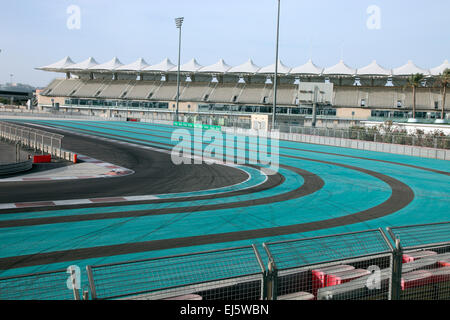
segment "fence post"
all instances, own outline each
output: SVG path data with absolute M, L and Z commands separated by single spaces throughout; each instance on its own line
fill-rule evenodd
M 391 300 L 400 300 L 401 292 L 402 265 L 402 258 L 403 252 L 400 243 L 400 239 L 396 238 L 395 241 L 395 247 L 393 253 L 393 260 L 392 275 L 391 296 Z
M 91 295 L 92 300 L 95 300 L 97 297 L 96 293 L 94 280 L 93 277 L 92 270 L 91 266 L 87 265 L 86 268 L 88 279 Z
M 268 266 L 267 283 L 266 288 L 267 286 L 267 299 L 270 300 L 277 300 L 277 289 L 276 291 L 277 285 L 277 270 L 274 262 L 272 258 L 269 258 Z

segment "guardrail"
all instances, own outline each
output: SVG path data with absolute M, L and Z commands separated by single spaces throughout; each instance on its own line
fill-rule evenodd
M 32 159 L 26 161 L 14 163 L 4 164 L 0 164 L 0 176 L 3 175 L 13 174 L 15 173 L 27 171 L 31 169 L 33 164 Z
M 50 154 L 53 156 L 70 161 L 75 161 L 76 155 L 69 151 L 62 149 L 62 143 L 63 135 L 52 133 L 37 129 L 18 125 L 14 123 L 4 121 L 0 121 L 0 138 L 12 142 L 21 144 L 21 145 L 35 150 L 35 152 L 39 151 Z
M 370 300 L 428 299 L 439 300 L 450 300 L 450 222 L 387 228 L 387 233 L 380 229 L 277 242 L 263 243 L 267 258 L 267 269 L 255 245 L 102 265 L 86 266 L 89 284 L 91 299 L 178 300 Z M 80 299 L 80 280 L 76 278 L 75 267 L 71 269 L 5 278 L 0 278 L 0 299 Z M 85 291 L 82 298 L 87 299 L 90 293 Z

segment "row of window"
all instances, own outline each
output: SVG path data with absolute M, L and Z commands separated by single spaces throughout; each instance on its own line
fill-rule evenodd
M 169 105 L 165 102 L 136 101 L 120 100 L 100 100 L 94 99 L 96 100 L 84 99 L 65 99 L 65 105 L 88 106 L 111 107 L 139 108 L 162 109 L 168 109 Z
M 214 111 L 221 112 L 231 112 L 254 113 L 272 113 L 273 107 L 267 106 L 247 106 L 235 105 L 213 104 L 200 104 L 198 108 L 199 111 L 206 111 L 210 112 Z M 276 109 L 278 114 L 289 114 L 308 115 L 312 115 L 313 108 L 309 107 L 280 107 Z M 317 115 L 323 115 L 336 116 L 336 109 L 330 108 L 317 108 Z
M 393 118 L 408 118 L 412 116 L 412 112 L 410 111 L 395 111 L 377 110 L 373 110 L 371 111 L 371 115 L 372 117 Z M 439 112 L 416 112 L 415 116 L 416 118 L 429 119 L 437 119 L 441 117 L 441 113 Z
M 397 100 L 396 108 L 400 108 L 404 107 L 404 102 L 401 100 Z M 360 102 L 360 106 L 363 107 L 368 107 L 367 102 L 366 104 L 366 99 L 361 99 Z M 434 104 L 434 109 L 438 110 L 441 106 L 439 102 L 440 101 L 435 101 Z

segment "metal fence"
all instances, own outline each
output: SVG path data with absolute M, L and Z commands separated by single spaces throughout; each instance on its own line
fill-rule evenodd
M 450 300 L 450 222 L 387 228 L 387 233 L 379 229 L 309 238 L 263 243 L 268 263 L 263 262 L 255 245 L 109 264 L 86 267 L 91 299 L 178 300 L 387 300 L 414 299 Z M 0 300 L 14 299 L 80 299 L 79 289 L 70 289 L 68 282 L 76 283 L 77 278 L 66 270 L 5 278 L 0 278 Z M 89 295 L 83 292 L 83 298 L 87 299 Z
M 18 125 L 12 122 L 0 121 L 0 138 L 7 141 L 32 149 L 37 152 L 47 153 L 66 160 L 73 161 L 75 157 L 73 153 L 62 149 L 62 140 L 64 136 L 59 134 L 49 132 L 29 127 Z
M 97 266 L 88 266 L 87 270 L 92 299 L 126 299 L 149 300 L 160 299 L 171 300 L 175 299 L 198 300 L 252 300 L 264 298 L 264 274 L 265 270 L 258 252 L 254 245 L 234 248 L 158 258 Z
M 25 275 L 0 278 L 0 300 L 80 300 L 80 296 L 77 287 L 75 273 L 75 269 L 68 269 L 49 272 L 29 274 Z
M 350 128 L 346 129 L 328 128 L 320 128 L 297 126 L 276 125 L 276 129 L 284 133 L 292 133 L 317 136 L 366 141 L 412 146 L 425 147 L 439 149 L 450 149 L 450 137 L 446 136 L 438 136 L 431 134 L 417 134 L 413 135 L 387 132 L 381 133 L 370 128 L 364 128 L 354 129 Z
M 269 288 L 269 297 L 280 300 L 351 299 L 389 299 L 392 268 L 392 248 L 381 229 L 304 239 L 267 243 L 263 244 L 268 256 L 269 274 L 272 284 Z M 373 280 L 380 280 L 380 282 L 372 284 Z M 381 280 L 375 277 L 379 275 Z
M 398 241 L 400 245 L 398 249 L 397 259 L 399 284 L 396 298 L 404 300 L 450 300 L 450 222 L 445 223 L 440 223 L 388 228 L 389 235 Z

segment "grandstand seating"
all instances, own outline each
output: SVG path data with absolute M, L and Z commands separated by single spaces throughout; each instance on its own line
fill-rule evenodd
M 67 79 L 69 80 L 64 80 L 58 83 L 49 94 L 49 96 L 68 96 L 81 85 L 82 85 L 82 80 L 78 79 Z
M 123 93 L 125 93 L 128 87 L 132 86 L 133 85 L 132 81 L 126 80 L 118 80 L 120 81 L 115 81 L 108 84 L 101 92 L 97 97 L 100 98 L 110 98 L 117 99 L 122 98 Z
M 128 99 L 161 101 L 172 101 L 176 100 L 177 86 L 176 81 L 145 80 L 54 79 L 47 87 L 41 95 L 52 97 L 99 98 L 108 99 Z M 180 88 L 180 100 L 187 102 L 198 102 L 224 104 L 267 105 L 273 104 L 273 84 L 257 83 L 252 82 L 248 83 L 194 82 L 182 82 Z M 340 86 L 334 88 L 334 97 L 333 106 L 338 107 L 346 107 L 357 108 L 364 107 L 397 110 L 401 107 L 409 109 L 412 104 L 412 89 L 404 87 L 368 87 Z M 436 111 L 436 102 L 439 106 L 442 99 L 439 88 L 417 88 L 416 103 L 417 109 L 424 110 Z M 298 85 L 294 84 L 281 83 L 278 87 L 277 96 L 277 104 L 283 106 L 295 106 L 302 103 L 301 99 L 302 95 L 298 90 Z M 401 105 L 397 106 L 400 100 Z
M 150 100 L 161 101 L 166 101 L 175 100 L 177 92 L 177 85 L 176 83 L 166 82 L 161 82 L 160 84 L 154 92 Z M 182 88 L 180 88 L 181 92 Z
M 238 87 L 236 83 L 228 83 L 226 84 L 222 84 L 219 86 L 218 84 L 216 87 L 210 95 L 208 101 L 211 102 L 219 103 L 223 103 L 227 102 L 228 103 L 232 102 L 233 97 L 233 93 L 237 90 L 234 89 Z
M 277 104 L 286 105 L 295 105 L 296 99 L 298 96 L 298 87 L 295 85 L 291 84 L 289 85 L 285 84 L 279 86 L 277 92 Z M 271 88 L 270 95 L 268 99 L 268 103 L 273 105 L 273 88 Z
M 125 94 L 125 98 L 132 99 L 147 99 L 151 93 L 155 91 L 158 88 L 159 82 L 151 81 L 138 81 L 131 87 L 130 87 L 126 95 Z
M 68 94 L 72 97 L 97 97 L 98 95 L 106 85 L 110 83 L 111 81 L 94 80 L 88 81 L 82 80 L 82 84 L 81 85 L 76 91 L 71 94 Z
M 185 101 L 201 101 L 203 100 L 205 95 L 209 91 L 210 91 L 209 83 L 201 83 L 187 82 L 189 83 L 185 83 L 185 85 L 182 91 L 180 87 L 180 100 Z
M 242 92 L 239 96 L 237 100 L 238 103 L 248 104 L 249 103 L 257 103 L 259 104 L 264 102 L 262 101 L 264 92 L 265 86 L 264 84 L 254 84 L 251 86 L 245 85 Z

